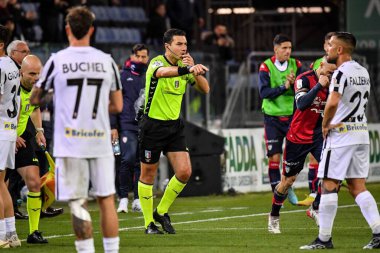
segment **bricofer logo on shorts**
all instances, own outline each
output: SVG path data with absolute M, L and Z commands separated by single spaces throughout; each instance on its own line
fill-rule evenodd
M 65 128 L 65 136 L 68 138 L 104 138 L 105 136 L 105 132 L 100 130 L 94 129 L 89 130 L 83 129 L 79 129 Z
M 4 122 L 4 130 L 16 130 L 17 126 L 16 124 L 9 122 Z

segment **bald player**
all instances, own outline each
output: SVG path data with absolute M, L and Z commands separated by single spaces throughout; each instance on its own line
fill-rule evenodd
M 40 214 L 42 202 L 40 187 L 39 163 L 32 144 L 31 145 L 32 138 L 36 138 L 37 144 L 40 145 L 42 144 L 46 146 L 46 142 L 43 131 L 40 108 L 37 106 L 31 105 L 29 100 L 32 88 L 39 78 L 42 68 L 42 64 L 39 58 L 34 55 L 28 55 L 22 61 L 20 73 L 21 73 L 20 86 L 21 107 L 20 114 L 19 123 L 17 127 L 16 156 L 16 168 L 19 174 L 21 175 L 25 182 L 29 191 L 27 198 L 27 210 L 29 217 L 29 234 L 27 239 L 27 243 L 38 244 L 47 243 L 47 240 L 43 238 L 39 229 Z M 33 133 L 27 128 L 27 123 L 30 118 L 37 132 Z

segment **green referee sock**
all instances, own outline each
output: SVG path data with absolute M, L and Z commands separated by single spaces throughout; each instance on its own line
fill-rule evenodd
M 36 230 L 38 230 L 39 226 L 40 216 L 42 201 L 41 196 L 41 192 L 29 192 L 27 196 L 27 210 L 29 218 L 29 226 L 30 234 L 31 234 Z
M 169 182 L 167 186 L 164 194 L 158 206 L 157 205 L 157 210 L 158 214 L 162 215 L 166 213 L 168 213 L 169 208 L 180 193 L 184 188 L 186 185 L 178 180 L 174 175 Z
M 145 224 L 146 229 L 150 223 L 154 222 L 153 215 L 153 185 L 146 184 L 139 181 L 138 184 L 138 190 L 139 198 L 144 218 Z

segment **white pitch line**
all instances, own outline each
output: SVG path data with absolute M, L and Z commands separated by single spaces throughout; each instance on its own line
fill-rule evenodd
M 231 208 L 228 209 L 232 210 L 240 210 L 247 209 L 250 207 L 235 207 Z
M 245 228 L 233 227 L 217 228 L 213 227 L 213 231 L 217 230 L 224 231 L 246 230 L 266 230 L 269 228 L 265 227 L 255 227 Z M 359 229 L 368 230 L 368 227 L 365 226 L 361 227 L 335 227 L 334 225 L 334 229 L 348 230 L 357 229 L 355 230 Z M 205 229 L 199 228 L 187 228 L 186 231 L 206 231 L 211 230 L 208 228 L 203 228 Z M 295 227 L 291 228 L 286 228 L 283 230 L 310 230 L 310 227 L 298 228 L 293 228 Z M 314 225 L 315 229 L 317 229 L 316 225 L 315 227 Z
M 191 215 L 195 213 L 193 212 L 183 212 L 179 213 L 172 213 L 171 216 L 176 216 L 187 215 Z
M 243 218 L 245 218 L 263 216 L 267 216 L 269 212 L 264 212 L 266 213 L 260 213 L 244 215 L 230 216 L 216 218 L 212 218 L 197 220 L 178 222 L 172 223 L 173 225 L 188 224 L 196 223 L 209 222 L 225 220 Z M 145 228 L 144 226 L 134 226 L 136 227 L 119 228 L 119 231 L 137 230 L 141 230 Z M 76 236 L 73 234 L 67 234 L 65 235 L 57 235 L 45 236 L 43 237 L 47 239 L 54 238 L 67 237 Z M 296 213 L 305 212 L 305 210 L 303 209 L 298 209 L 300 210 L 282 211 L 281 210 L 281 214 Z M 357 207 L 356 203 L 351 205 L 348 205 L 340 206 L 337 208 L 344 208 Z M 96 234 L 100 233 L 99 231 L 95 231 L 94 234 Z M 26 241 L 25 238 L 24 240 L 20 240 L 22 241 Z
M 205 210 L 200 211 L 200 213 L 205 213 L 218 212 L 225 211 L 221 209 L 207 209 Z

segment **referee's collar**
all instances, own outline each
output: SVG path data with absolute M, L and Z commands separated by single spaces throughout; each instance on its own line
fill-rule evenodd
M 21 85 L 22 89 L 26 90 L 27 92 L 31 92 L 32 89 L 27 89 L 20 81 L 20 87 Z
M 176 66 L 178 65 L 174 65 L 165 57 L 167 56 L 163 55 L 164 59 L 172 66 Z

